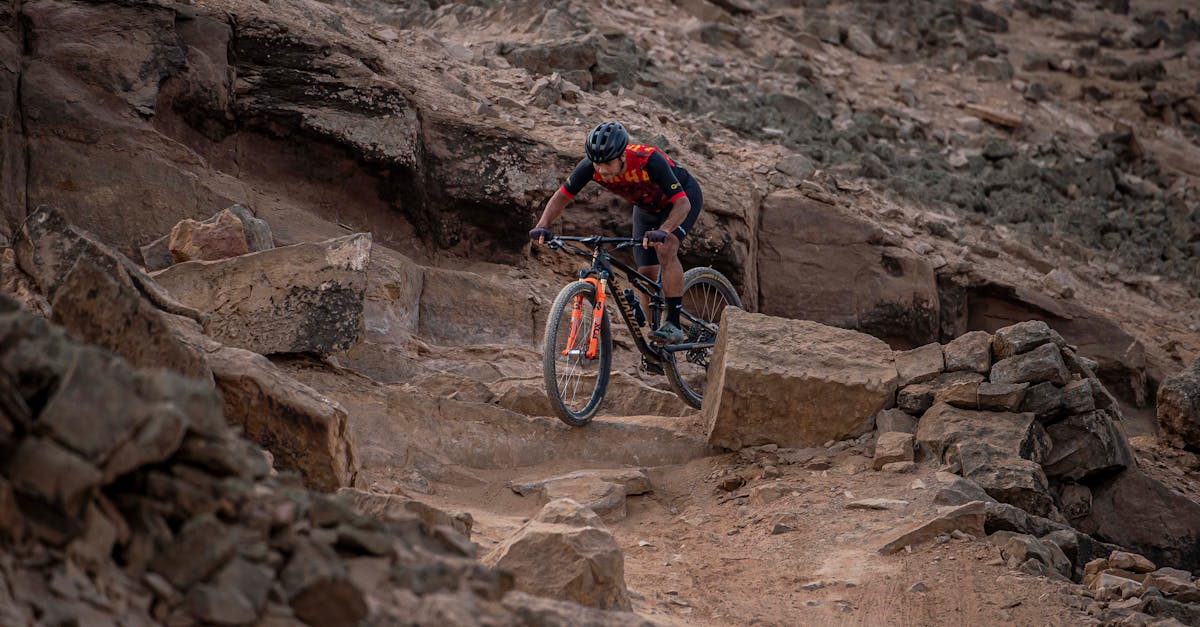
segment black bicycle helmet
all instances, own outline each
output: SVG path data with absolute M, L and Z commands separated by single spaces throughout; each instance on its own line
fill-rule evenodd
M 628 133 L 620 123 L 612 121 L 601 123 L 589 132 L 585 144 L 585 154 L 592 163 L 604 163 L 609 162 L 623 155 L 625 149 L 628 143 Z

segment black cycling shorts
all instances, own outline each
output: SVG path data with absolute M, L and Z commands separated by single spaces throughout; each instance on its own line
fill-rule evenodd
M 684 191 L 691 204 L 690 212 L 682 224 L 672 232 L 681 242 L 692 228 L 702 210 L 703 200 L 701 189 L 694 177 L 689 177 L 688 181 L 683 184 Z M 633 212 L 633 221 L 632 238 L 641 240 L 645 232 L 658 229 L 666 219 L 670 212 L 669 208 L 659 212 L 644 211 L 640 206 L 635 206 Z M 643 248 L 639 245 L 633 248 L 635 261 L 639 267 L 659 265 L 656 248 Z

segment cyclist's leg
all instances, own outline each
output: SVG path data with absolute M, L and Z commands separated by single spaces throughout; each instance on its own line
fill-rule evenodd
M 683 267 L 677 256 L 683 240 L 696 222 L 703 206 L 703 196 L 699 185 L 694 178 L 690 178 L 684 186 L 684 191 L 690 202 L 691 208 L 683 223 L 669 234 L 666 242 L 656 250 L 658 260 L 663 268 L 662 280 L 664 295 L 669 298 L 677 298 L 682 296 L 683 288 Z
M 633 210 L 633 225 L 631 238 L 641 240 L 645 232 L 656 229 L 660 226 L 665 216 L 643 210 L 636 205 Z M 640 245 L 633 248 L 633 254 L 640 273 L 652 279 L 658 280 L 659 264 L 655 249 L 644 249 Z M 645 309 L 649 305 L 643 299 L 642 305 Z M 639 300 L 644 297 L 639 292 Z

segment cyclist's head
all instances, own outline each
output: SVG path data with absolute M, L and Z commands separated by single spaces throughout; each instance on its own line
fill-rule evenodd
M 622 125 L 613 121 L 601 123 L 589 132 L 585 144 L 585 153 L 588 159 L 594 164 L 605 164 L 621 158 L 628 143 L 628 134 Z

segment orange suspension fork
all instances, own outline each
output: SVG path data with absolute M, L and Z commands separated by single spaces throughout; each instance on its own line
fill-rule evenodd
M 598 342 L 605 303 L 605 293 L 602 282 L 593 277 L 589 277 L 582 280 L 593 285 L 597 295 L 596 302 L 593 312 L 593 322 L 592 327 L 589 331 L 589 338 L 588 349 L 584 355 L 589 359 L 595 359 L 598 348 Z M 581 323 L 584 296 L 580 294 L 573 300 L 570 332 L 566 346 L 562 352 L 562 356 L 567 356 L 569 352 L 575 345 Z
M 588 359 L 595 359 L 598 351 L 599 338 L 601 331 L 606 299 L 605 283 L 593 277 L 588 277 L 585 281 L 593 284 L 596 289 L 596 298 L 593 313 L 592 327 L 589 340 L 588 349 L 586 355 Z
M 582 293 L 573 299 L 572 307 L 570 333 L 565 347 L 562 352 L 562 356 L 567 356 L 569 352 L 575 345 L 578 330 L 581 323 L 583 296 Z

